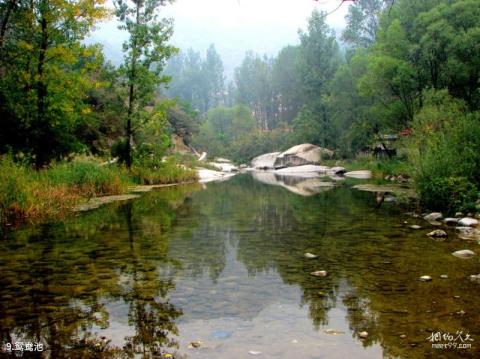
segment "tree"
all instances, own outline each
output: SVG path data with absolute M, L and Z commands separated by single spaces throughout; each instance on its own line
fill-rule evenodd
M 462 99 L 467 102 L 471 110 L 480 110 L 480 49 L 478 45 L 480 41 L 480 5 L 477 1 L 463 0 L 450 4 L 440 4 L 429 11 L 421 14 L 417 17 L 414 35 L 418 42 L 416 49 L 418 54 L 418 63 L 419 71 L 427 85 L 437 89 L 447 88 L 452 96 Z
M 300 50 L 299 46 L 287 46 L 282 49 L 275 60 L 272 71 L 272 84 L 278 103 L 278 122 L 283 123 L 290 124 L 296 116 L 302 104 L 301 94 L 299 90 L 301 87 L 300 75 L 298 69 L 298 63 L 300 54 Z
M 305 104 L 293 124 L 295 135 L 299 142 L 303 142 L 301 138 L 309 139 L 309 141 L 323 146 L 327 146 L 332 144 L 330 120 L 327 113 L 326 100 L 329 94 L 329 84 L 342 60 L 336 40 L 334 31 L 325 23 L 325 14 L 314 10 L 308 22 L 307 32 L 300 31 L 300 56 L 298 64 Z
M 207 50 L 206 54 L 206 58 L 203 64 L 203 72 L 205 79 L 206 91 L 204 91 L 204 98 L 205 104 L 204 108 L 205 112 L 212 107 L 215 107 L 223 104 L 224 100 L 224 67 L 220 55 L 216 51 L 215 47 L 212 43 Z
M 52 159 L 60 157 L 77 148 L 79 144 L 74 135 L 76 127 L 90 110 L 84 101 L 88 91 L 96 83 L 88 78 L 88 74 L 97 67 L 101 58 L 99 48 L 82 45 L 82 41 L 96 21 L 104 17 L 105 11 L 102 0 L 85 1 L 47 0 L 37 0 L 29 2 L 11 2 L 2 16 L 1 60 L 2 74 L 0 93 L 2 117 L 6 118 L 5 129 L 5 137 L 1 136 L 2 150 L 12 149 L 32 154 L 38 169 Z M 11 137 L 9 134 L 17 130 L 18 134 Z
M 182 102 L 187 102 L 202 114 L 205 114 L 210 108 L 224 104 L 225 100 L 224 95 L 224 70 L 222 61 L 213 44 L 207 49 L 205 58 L 202 58 L 200 53 L 190 49 L 185 52 L 181 52 L 169 60 L 165 69 L 165 74 L 172 78 L 172 82 L 166 90 L 165 94 L 173 98 L 177 98 Z
M 154 99 L 155 90 L 159 85 L 168 81 L 167 77 L 161 75 L 165 62 L 177 49 L 166 44 L 173 32 L 171 21 L 167 19 L 158 20 L 158 7 L 166 5 L 167 0 L 115 0 L 117 18 L 122 24 L 119 28 L 129 33 L 129 39 L 123 44 L 124 56 L 124 62 L 120 69 L 125 81 L 127 89 L 127 107 L 125 137 L 125 161 L 127 168 L 131 168 L 132 160 L 131 148 L 135 129 L 132 124 L 138 125 L 149 116 L 144 107 Z
M 385 7 L 385 2 L 382 0 L 357 0 L 349 8 L 346 17 L 346 27 L 342 34 L 342 40 L 349 44 L 355 48 L 362 47 L 368 47 L 374 44 L 376 39 L 376 35 L 379 25 L 379 16 Z
M 273 60 L 265 56 L 263 58 L 249 50 L 246 55 L 240 66 L 235 70 L 236 98 L 238 103 L 249 106 L 252 110 L 257 121 L 257 128 L 261 130 L 268 130 L 274 127 L 276 112 L 276 100 L 272 84 L 272 76 Z

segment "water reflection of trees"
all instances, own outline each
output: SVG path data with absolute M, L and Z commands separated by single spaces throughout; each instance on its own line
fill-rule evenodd
M 215 233 L 228 233 L 229 237 L 214 235 L 210 239 L 215 244 L 208 248 L 221 248 L 226 237 L 236 248 L 236 258 L 245 265 L 250 275 L 277 271 L 285 283 L 300 286 L 302 293 L 302 304 L 308 306 L 311 319 L 316 328 L 328 324 L 328 311 L 340 301 L 346 308 L 346 319 L 354 336 L 358 338 L 361 331 L 368 331 L 369 337 L 361 341 L 365 347 L 377 342 L 383 347 L 385 356 L 407 356 L 422 357 L 431 353 L 430 343 L 426 339 L 430 330 L 449 332 L 468 328 L 470 334 L 479 336 L 480 313 L 472 311 L 475 306 L 475 289 L 464 273 L 477 273 L 480 269 L 475 262 L 460 262 L 448 254 L 457 244 L 443 244 L 427 241 L 423 233 L 413 232 L 398 218 L 399 212 L 395 206 L 377 207 L 375 196 L 369 193 L 354 191 L 343 186 L 311 197 L 296 196 L 277 186 L 267 186 L 254 182 L 248 177 L 238 177 L 224 184 L 212 184 L 211 190 L 196 193 L 193 198 L 193 215 L 201 211 L 205 227 L 215 228 Z M 427 285 L 417 280 L 420 275 L 429 274 L 436 278 L 450 268 L 454 268 L 450 276 L 456 278 L 448 282 L 435 281 Z M 327 270 L 330 274 L 325 278 L 317 278 L 308 274 L 316 270 Z M 315 253 L 319 257 L 311 261 L 302 257 L 305 252 Z M 209 252 L 210 257 L 217 256 L 215 262 L 221 263 L 223 252 Z M 471 308 L 466 315 L 454 314 L 464 308 Z M 196 247 L 192 243 L 191 259 L 197 254 Z M 461 294 L 461 300 L 455 299 L 455 293 Z
M 174 337 L 179 334 L 174 320 L 183 314 L 168 301 L 168 294 L 175 287 L 172 278 L 159 277 L 158 264 L 167 262 L 168 240 L 165 234 L 176 220 L 176 212 L 182 211 L 187 190 L 177 190 L 154 194 L 138 201 L 107 207 L 64 223 L 25 229 L 9 240 L 1 242 L 0 281 L 0 339 L 2 343 L 35 342 L 42 343 L 46 350 L 44 354 L 54 358 L 89 357 L 95 358 L 125 356 L 131 356 L 138 353 L 145 357 L 154 357 L 167 352 L 173 353 L 178 345 Z M 112 300 L 120 300 L 128 305 L 128 319 L 134 333 L 126 335 L 124 348 L 117 347 L 96 333 L 109 326 L 109 314 L 106 303 Z
M 423 233 L 410 231 L 397 217 L 398 212 L 387 205 L 375 210 L 375 195 L 341 187 L 310 197 L 297 196 L 278 186 L 266 186 L 241 175 L 225 183 L 208 185 L 210 189 L 192 193 L 188 190 L 174 189 L 149 195 L 139 201 L 102 209 L 63 224 L 41 227 L 18 233 L 16 240 L 1 242 L 0 313 L 1 340 L 43 341 L 54 357 L 93 357 L 142 354 L 152 356 L 176 350 L 176 320 L 182 316 L 181 309 L 168 300 L 175 287 L 176 275 L 198 281 L 205 279 L 223 284 L 221 275 L 229 261 L 236 260 L 244 265 L 249 275 L 260 277 L 267 273 L 278 273 L 284 283 L 300 287 L 302 295 L 301 304 L 308 308 L 313 325 L 317 328 L 328 323 L 329 309 L 341 303 L 346 309 L 346 319 L 354 336 L 365 330 L 370 334 L 362 343 L 367 346 L 377 343 L 384 347 L 384 356 L 423 357 L 431 354 L 427 338 L 429 329 L 446 332 L 465 329 L 475 338 L 480 338 L 480 314 L 475 310 L 478 299 L 477 288 L 465 278 L 465 273 L 479 273 L 478 261 L 461 261 L 447 254 L 460 244 L 453 239 L 441 244 L 426 239 Z M 99 327 L 109 326 L 110 315 L 106 302 L 118 300 L 128 304 L 129 323 L 133 329 L 122 348 L 106 345 L 95 333 Z M 246 303 L 230 303 L 253 315 L 267 304 L 243 298 Z M 308 273 L 316 270 L 328 270 L 327 278 L 315 278 Z M 435 280 L 427 284 L 418 281 L 418 275 L 430 274 Z M 310 261 L 302 257 L 305 252 L 315 253 L 319 258 Z M 436 280 L 451 267 L 449 281 Z M 466 314 L 454 314 L 463 310 Z

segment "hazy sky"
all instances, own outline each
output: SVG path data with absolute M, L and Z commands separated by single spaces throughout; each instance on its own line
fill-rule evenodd
M 276 55 L 284 45 L 298 43 L 298 29 L 306 27 L 307 19 L 314 9 L 330 12 L 339 6 L 342 0 L 179 0 L 162 8 L 161 13 L 164 17 L 170 17 L 174 19 L 174 34 L 171 43 L 182 49 L 192 48 L 203 52 L 213 42 L 217 50 L 222 55 L 227 74 L 231 75 L 233 68 L 239 65 L 246 51 L 251 50 L 263 54 Z M 121 60 L 121 45 L 125 38 L 124 34 L 119 33 L 116 22 L 110 21 L 99 25 L 90 40 L 103 43 L 107 56 L 114 62 L 118 64 Z M 338 33 L 344 26 L 344 17 L 347 11 L 349 2 L 345 2 L 340 8 L 328 17 L 328 22 Z

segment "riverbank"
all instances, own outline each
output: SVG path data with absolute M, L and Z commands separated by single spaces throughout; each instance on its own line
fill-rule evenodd
M 128 172 L 124 167 L 113 164 L 103 163 L 97 158 L 80 158 L 72 161 L 53 164 L 47 169 L 36 171 L 28 166 L 15 163 L 9 156 L 0 157 L 0 227 L 16 226 L 26 222 L 34 222 L 43 220 L 63 218 L 77 208 L 86 207 L 88 202 L 100 202 L 91 200 L 107 196 L 117 196 L 126 195 L 137 190 L 139 185 L 155 186 L 197 181 L 197 171 L 179 165 L 172 159 L 163 162 L 161 167 L 155 169 L 134 167 Z
M 445 168 L 444 173 L 439 170 L 439 173 L 435 175 L 431 174 L 427 175 L 425 168 L 416 168 L 413 163 L 407 160 L 393 159 L 381 159 L 357 158 L 342 161 L 329 161 L 331 162 L 343 166 L 349 170 L 366 169 L 372 171 L 372 177 L 377 180 L 392 183 L 396 183 L 407 186 L 415 190 L 417 196 L 420 202 L 419 208 L 426 212 L 431 211 L 438 211 L 452 216 L 458 212 L 468 213 L 472 215 L 480 214 L 480 193 L 478 189 L 478 183 L 467 176 L 450 176 L 451 168 Z

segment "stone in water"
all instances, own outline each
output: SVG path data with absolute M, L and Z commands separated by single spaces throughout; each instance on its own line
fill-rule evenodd
M 434 212 L 424 216 L 424 218 L 425 220 L 430 222 L 431 221 L 437 221 L 443 218 L 443 214 L 439 212 Z
M 359 337 L 362 339 L 366 339 L 368 336 L 368 332 L 364 331 L 363 331 L 359 333 Z
M 445 231 L 438 229 L 439 230 L 435 230 L 427 234 L 427 236 L 438 238 L 442 238 L 447 237 L 447 233 Z
M 328 329 L 324 331 L 326 334 L 333 335 L 337 335 L 344 334 L 344 332 L 333 329 Z
M 475 254 L 473 251 L 469 250 L 459 250 L 452 253 L 452 255 L 459 258 L 470 258 L 476 255 Z
M 220 330 L 217 330 L 212 333 L 212 336 L 218 339 L 224 339 L 229 338 L 232 334 L 232 332 Z
M 479 223 L 477 219 L 471 218 L 466 217 L 459 220 L 458 223 L 460 226 L 469 227 L 476 227 L 478 224 Z
M 311 272 L 310 274 L 317 277 L 325 277 L 327 276 L 327 272 L 323 270 L 319 271 Z

